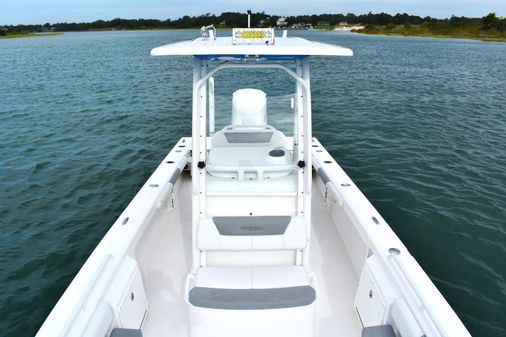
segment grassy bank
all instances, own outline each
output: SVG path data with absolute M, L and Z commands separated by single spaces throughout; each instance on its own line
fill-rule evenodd
M 506 31 L 501 31 L 494 28 L 485 28 L 481 25 L 476 24 L 474 25 L 456 26 L 448 24 L 431 24 L 423 23 L 420 25 L 399 25 L 393 24 L 383 25 L 367 25 L 364 30 L 355 31 L 359 33 L 387 35 L 410 36 L 436 37 L 445 38 L 458 38 L 475 39 L 480 40 L 506 42 Z
M 58 32 L 51 32 L 49 33 L 24 33 L 14 34 L 0 35 L 0 39 L 11 38 L 34 37 L 43 36 L 49 36 L 60 35 L 64 33 Z

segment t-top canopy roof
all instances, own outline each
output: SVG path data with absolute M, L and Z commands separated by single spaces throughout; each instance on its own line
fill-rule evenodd
M 194 40 L 175 43 L 155 48 L 151 51 L 151 55 L 155 56 L 182 55 L 190 55 L 204 57 L 214 57 L 233 56 L 237 57 L 250 56 L 257 56 L 271 58 L 293 58 L 316 55 L 325 56 L 353 56 L 352 50 L 335 45 L 311 41 L 296 37 L 276 37 L 274 44 L 255 43 L 249 44 L 232 44 L 232 37 L 220 37 L 218 38 L 198 38 Z

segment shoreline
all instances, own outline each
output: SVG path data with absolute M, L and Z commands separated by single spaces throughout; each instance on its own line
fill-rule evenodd
M 496 42 L 506 42 L 506 38 L 498 37 L 486 37 L 458 35 L 433 34 L 405 34 L 399 33 L 377 32 L 371 32 L 355 31 L 351 31 L 354 33 L 369 35 L 393 36 L 416 37 L 442 38 L 475 40 L 479 41 Z
M 497 42 L 506 42 L 506 34 L 496 30 L 485 30 L 480 27 L 467 27 L 464 29 L 460 27 L 457 27 L 453 29 L 439 29 L 421 25 L 405 26 L 406 25 L 388 26 L 368 26 L 360 30 L 352 30 L 352 32 L 361 34 L 374 35 L 406 36 L 440 38 L 447 38 L 464 39 Z
M 63 32 L 50 32 L 46 33 L 29 33 L 9 34 L 0 36 L 0 39 L 4 39 L 21 38 L 30 37 L 49 36 L 55 36 L 62 35 L 65 33 Z
M 393 31 L 386 31 L 382 29 L 337 29 L 335 27 L 331 29 L 317 28 L 314 30 L 340 32 L 350 32 L 359 34 L 370 35 L 393 36 L 418 37 L 442 38 L 465 39 L 492 42 L 506 42 L 506 37 L 482 36 L 470 35 L 448 34 L 418 33 L 397 32 Z M 200 28 L 154 28 L 150 29 L 127 29 L 123 30 L 115 29 L 99 29 L 87 30 L 54 32 L 40 33 L 29 33 L 11 34 L 0 36 L 0 39 L 22 38 L 29 37 L 57 36 L 70 32 L 103 32 L 126 31 L 142 31 L 165 30 L 194 30 Z M 232 28 L 226 27 L 220 27 L 216 30 L 226 30 Z

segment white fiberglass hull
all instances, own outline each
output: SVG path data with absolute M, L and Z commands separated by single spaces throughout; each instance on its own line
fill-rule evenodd
M 189 172 L 182 172 L 190 158 L 191 138 L 182 138 L 167 156 L 108 232 L 63 295 L 36 336 L 108 336 L 114 327 L 140 329 L 144 337 L 189 336 L 188 302 L 186 297 L 187 275 L 192 267 L 192 195 L 192 179 Z M 319 142 L 313 139 L 313 175 L 310 260 L 310 268 L 314 275 L 316 292 L 316 336 L 361 336 L 363 327 L 390 324 L 396 333 L 403 336 L 469 336 L 467 331 L 451 308 L 388 225 Z M 285 335 L 283 331 L 277 331 L 279 336 Z

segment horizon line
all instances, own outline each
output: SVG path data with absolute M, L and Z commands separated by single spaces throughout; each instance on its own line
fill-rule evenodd
M 182 18 L 186 16 L 195 17 L 199 17 L 209 15 L 219 16 L 225 13 L 234 13 L 247 15 L 246 13 L 230 11 L 226 11 L 218 14 L 209 12 L 196 15 L 190 15 L 186 14 L 173 19 L 174 18 L 166 18 L 162 19 L 137 17 L 112 17 L 107 19 L 101 18 L 93 20 L 83 21 L 59 21 L 53 22 L 47 21 L 43 23 L 26 23 L 4 24 L 0 23 L 0 26 L 8 26 L 25 25 L 29 26 L 42 25 L 48 23 L 52 25 L 64 23 L 92 23 L 98 21 L 111 21 L 115 19 L 130 20 L 154 20 L 165 21 L 169 20 L 174 21 Z M 387 14 L 393 16 L 400 14 L 401 15 L 417 16 L 421 18 L 431 18 L 441 20 L 449 19 L 454 16 L 472 19 L 478 19 L 484 16 L 458 16 L 453 14 L 449 16 L 440 17 L 427 15 L 423 16 L 416 14 L 412 14 L 405 12 L 397 12 L 395 13 L 387 11 L 375 12 L 370 11 L 366 13 L 362 13 L 358 14 L 350 12 L 346 13 L 338 12 L 334 13 L 328 12 L 306 14 L 288 15 L 271 14 L 264 11 L 262 12 L 252 12 L 252 14 L 264 14 L 269 16 L 290 17 L 320 15 L 341 15 L 346 16 L 350 14 L 357 16 L 372 14 Z M 495 13 L 494 11 L 489 13 Z

